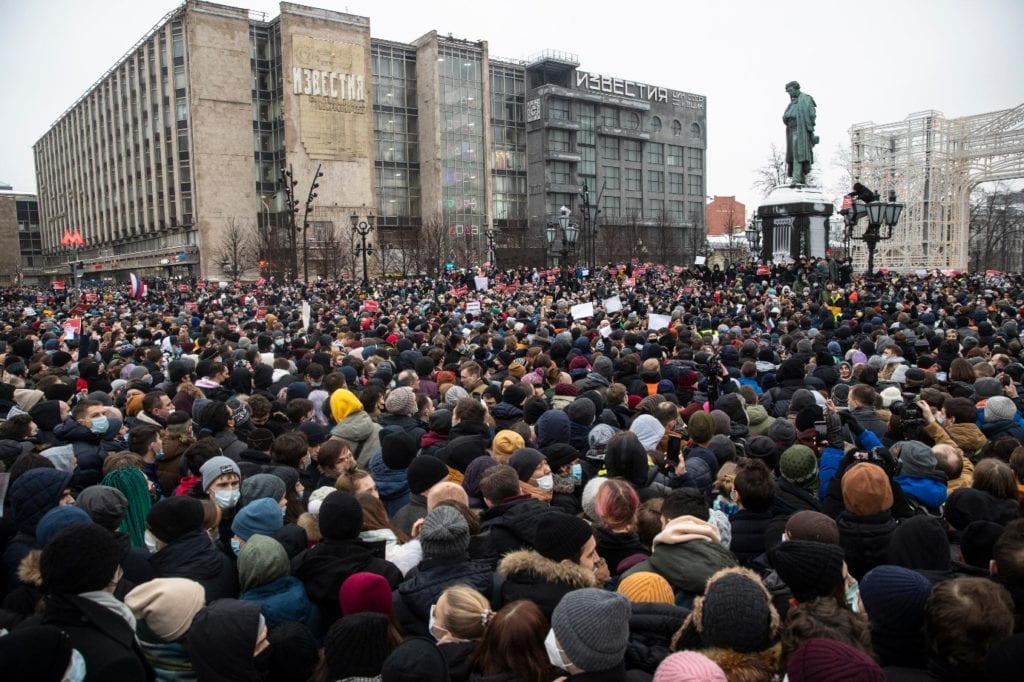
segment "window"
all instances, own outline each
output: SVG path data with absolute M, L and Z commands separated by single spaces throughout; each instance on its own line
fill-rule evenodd
M 567 152 L 571 151 L 571 140 L 570 131 L 566 130 L 552 129 L 548 131 L 549 139 L 549 149 L 552 151 L 558 151 Z
M 683 166 L 683 147 L 676 145 L 667 145 L 667 165 L 672 166 Z
M 619 142 L 618 138 L 610 137 L 600 137 L 601 155 L 601 159 L 612 160 L 619 160 Z
M 676 222 L 680 222 L 685 220 L 685 210 L 683 201 L 673 200 L 668 200 L 668 214 L 669 220 Z
M 642 200 L 638 197 L 627 197 L 625 201 L 625 215 L 631 217 L 642 217 Z
M 618 190 L 621 188 L 620 175 L 620 168 L 616 166 L 605 166 L 602 168 L 603 172 L 604 189 L 609 190 Z
M 602 214 L 606 217 L 616 217 L 620 215 L 621 208 L 620 199 L 619 197 L 609 196 L 604 196 L 602 199 L 602 204 L 601 208 Z
M 652 193 L 661 194 L 665 192 L 664 175 L 663 171 L 653 171 L 647 173 L 648 183 L 648 191 Z
M 639 192 L 641 191 L 641 170 L 638 168 L 625 168 L 626 191 Z
M 570 105 L 568 100 L 553 97 L 548 100 L 549 114 L 549 118 L 560 120 L 570 120 Z
M 690 125 L 690 131 L 691 137 L 696 139 L 700 139 L 702 133 L 700 125 L 695 122 Z
M 702 202 L 689 201 L 687 204 L 687 220 L 696 225 L 703 225 L 704 205 Z
M 703 195 L 703 191 L 702 176 L 692 174 L 687 176 L 688 178 L 688 195 L 697 196 Z
M 661 219 L 665 217 L 664 201 L 660 199 L 648 199 L 647 204 L 647 208 L 645 212 L 646 217 L 656 219 Z
M 652 116 L 650 120 L 650 128 L 651 132 L 655 133 L 659 133 L 662 128 L 662 123 L 661 119 L 657 116 Z
M 672 135 L 675 136 L 680 136 L 682 133 L 682 126 L 681 122 L 674 118 L 671 125 Z
M 613 107 L 605 106 L 601 106 L 601 125 L 611 127 L 618 127 L 619 123 L 618 116 L 618 110 Z
M 648 155 L 648 163 L 659 165 L 664 165 L 664 145 L 660 143 L 648 143 L 647 147 Z
M 703 170 L 703 149 L 689 148 L 687 150 L 687 162 L 688 170 Z
M 592 177 L 596 175 L 596 149 L 591 146 L 578 147 L 578 152 L 580 153 L 581 159 L 578 169 L 578 174 Z
M 569 163 L 563 162 L 551 162 L 549 166 L 550 178 L 550 182 L 554 184 L 570 184 L 571 172 L 571 167 Z
M 623 152 L 624 160 L 628 162 L 641 162 L 641 142 L 637 140 L 623 140 Z
M 684 194 L 684 175 L 681 173 L 670 173 L 668 175 L 668 190 L 669 194 L 674 194 L 679 195 Z
M 639 130 L 641 125 L 641 117 L 639 113 L 634 111 L 629 112 L 625 112 L 623 116 L 623 124 L 626 129 L 631 130 Z

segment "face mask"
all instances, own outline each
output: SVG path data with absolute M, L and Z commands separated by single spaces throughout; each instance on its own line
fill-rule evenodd
M 109 427 L 109 419 L 105 416 L 92 419 L 92 424 L 90 431 L 95 434 L 102 434 L 106 433 Z
M 558 647 L 554 631 L 549 629 L 549 631 L 544 642 L 545 647 L 550 663 L 557 668 L 564 670 L 568 669 L 571 663 L 564 658 Z
M 283 347 L 284 345 L 284 341 L 283 339 L 282 339 L 275 340 L 275 346 L 279 347 Z
M 150 532 L 146 531 L 144 537 L 144 542 L 147 549 L 151 554 L 158 551 L 156 540 Z
M 238 556 L 241 550 L 241 541 L 239 538 L 233 537 L 230 542 L 231 548 L 235 556 Z
M 68 667 L 62 679 L 62 682 L 83 682 L 87 674 L 87 669 L 85 659 L 77 649 L 73 649 Z
M 240 497 L 240 490 L 221 490 L 214 493 L 214 501 L 217 506 L 222 509 L 229 509 L 235 507 Z
M 163 449 L 161 449 L 155 453 L 155 460 L 158 461 L 162 461 L 165 457 L 165 453 Z
M 431 635 L 438 641 L 448 635 L 448 631 L 442 627 L 436 624 L 435 618 L 434 616 L 436 605 L 432 605 L 429 613 L 428 624 L 428 629 Z
M 582 468 L 581 464 L 577 462 L 573 464 L 571 469 L 573 481 L 577 483 L 581 482 L 582 476 Z
M 547 491 L 552 490 L 554 483 L 552 474 L 548 474 L 537 479 L 537 486 L 540 490 Z

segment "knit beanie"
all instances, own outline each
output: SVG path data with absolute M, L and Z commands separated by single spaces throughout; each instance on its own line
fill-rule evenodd
M 987 570 L 993 555 L 994 546 L 1002 534 L 1004 527 L 999 524 L 988 521 L 976 521 L 967 525 L 961 534 L 960 547 L 964 562 L 971 566 Z
M 786 523 L 785 530 L 789 535 L 790 540 L 802 540 L 837 545 L 839 544 L 839 534 L 838 527 L 834 519 L 820 512 L 809 510 L 802 510 L 790 516 Z
M 869 570 L 859 582 L 859 592 L 873 629 L 878 628 L 891 633 L 913 633 L 918 631 L 924 626 L 925 616 L 925 607 L 933 584 L 919 572 L 898 566 L 882 565 Z
M 408 467 L 407 472 L 407 480 L 411 494 L 423 495 L 436 484 L 447 479 L 448 475 L 448 468 L 439 458 L 429 455 L 423 455 L 415 457 Z
M 433 641 L 424 637 L 409 637 L 399 644 L 387 658 L 381 670 L 381 682 L 432 682 L 436 680 L 447 680 L 450 676 L 447 660 Z
M 54 536 L 66 527 L 77 524 L 89 524 L 93 522 L 89 515 L 81 509 L 74 506 L 66 505 L 53 508 L 43 515 L 36 527 L 35 532 L 36 545 L 40 548 L 45 547 Z
M 794 484 L 812 493 L 816 493 L 820 485 L 818 466 L 818 460 L 813 450 L 803 444 L 797 444 L 791 446 L 784 451 L 779 462 L 779 470 L 782 477 Z
M 598 521 L 598 516 L 596 508 L 596 496 L 600 488 L 608 479 L 604 477 L 596 477 L 589 480 L 584 487 L 581 498 L 581 505 L 587 518 L 594 522 Z
M 620 582 L 617 591 L 628 599 L 632 603 L 650 603 L 675 604 L 675 596 L 671 586 L 666 579 L 657 573 L 646 571 L 639 571 L 629 575 Z
M 696 599 L 690 617 L 694 619 L 704 647 L 729 649 L 741 653 L 762 651 L 773 646 L 779 631 L 779 617 L 768 593 L 758 576 L 747 569 L 727 568 L 719 571 L 708 579 L 704 596 Z
M 280 577 L 288 575 L 290 570 L 290 565 L 286 550 L 282 544 L 271 537 L 264 535 L 251 535 L 239 553 L 237 563 L 239 578 L 239 584 L 242 592 L 248 591 L 267 584 Z
M 270 536 L 283 526 L 283 517 L 281 513 L 281 508 L 278 502 L 269 498 L 261 498 L 250 503 L 238 511 L 231 525 L 232 532 L 244 541 L 248 541 L 251 536 L 256 534 Z
M 470 534 L 468 524 L 463 514 L 453 507 L 446 505 L 442 505 L 435 508 L 428 513 L 421 528 L 419 537 L 424 559 L 443 558 L 455 558 L 465 555 L 470 541 Z
M 187 496 L 176 496 L 161 500 L 152 507 L 147 518 L 147 527 L 154 536 L 165 543 L 169 544 L 189 533 L 201 528 L 203 524 L 204 513 L 202 504 L 198 499 Z
M 124 598 L 124 602 L 138 619 L 142 620 L 153 634 L 165 642 L 173 642 L 179 640 L 188 632 L 193 618 L 205 604 L 205 591 L 201 584 L 192 579 L 176 578 L 157 578 L 141 584 L 130 591 Z
M 984 412 L 985 422 L 988 423 L 996 421 L 1013 420 L 1017 414 L 1017 410 L 1015 405 L 1011 399 L 1000 395 L 988 398 L 984 406 Z
M 339 591 L 339 601 L 341 612 L 343 616 L 366 612 L 377 613 L 390 617 L 393 609 L 392 590 L 386 578 L 378 574 L 366 572 L 360 572 L 351 575 L 343 582 Z
M 498 432 L 493 439 L 491 448 L 494 459 L 500 463 L 507 463 L 512 454 L 517 450 L 525 447 L 525 442 L 522 436 L 514 431 L 505 429 Z
M 388 656 L 388 618 L 378 613 L 359 613 L 341 618 L 330 627 L 324 641 L 324 661 L 327 674 L 326 679 L 335 680 L 351 678 L 374 678 L 380 674 L 383 665 Z
M 356 538 L 362 530 L 363 520 L 363 511 L 361 506 L 354 496 L 345 491 L 336 490 L 323 501 L 320 508 L 319 523 L 321 534 L 327 540 L 346 540 Z
M 930 447 L 919 441 L 899 441 L 893 445 L 892 452 L 897 454 L 900 465 L 899 474 L 903 476 L 926 476 L 934 472 L 936 464 L 936 458 Z
M 50 593 L 72 595 L 101 590 L 110 584 L 116 573 L 121 552 L 118 544 L 111 532 L 92 522 L 67 526 L 56 534 L 43 548 L 40 560 L 40 569 L 44 586 Z
M 766 435 L 774 441 L 779 446 L 783 448 L 787 448 L 796 442 L 797 434 L 795 426 L 787 419 L 776 419 L 769 427 Z
M 527 482 L 531 479 L 536 468 L 545 460 L 545 456 L 538 450 L 531 448 L 519 448 L 510 458 L 508 463 L 516 470 L 518 477 L 521 482 Z
M 559 511 L 552 511 L 542 515 L 538 523 L 534 547 L 539 554 L 553 561 L 559 562 L 563 560 L 577 561 L 584 546 L 593 536 L 592 527 L 585 521 L 575 516 Z
M 202 490 L 208 490 L 218 477 L 228 474 L 235 474 L 241 481 L 241 473 L 237 463 L 225 456 L 215 456 L 203 464 L 200 469 L 200 473 L 202 477 Z
M 980 377 L 975 379 L 973 387 L 977 398 L 979 400 L 1000 396 L 1002 396 L 1003 387 L 999 380 L 993 377 Z
M 444 451 L 448 466 L 453 468 L 460 472 L 464 473 L 472 462 L 487 455 L 486 446 L 486 440 L 475 434 L 471 435 L 459 436 L 449 441 Z
M 103 485 L 93 485 L 82 490 L 76 498 L 75 505 L 86 512 L 94 522 L 112 531 L 117 529 L 128 510 L 128 501 L 124 493 L 114 487 Z
M 315 670 L 320 662 L 320 653 L 319 644 L 313 632 L 304 624 L 293 621 L 285 621 L 270 628 L 268 635 L 269 646 L 266 651 L 266 675 L 264 679 L 280 682 L 306 682 L 313 678 Z
M 609 670 L 622 663 L 628 643 L 631 611 L 629 601 L 621 595 L 594 588 L 583 588 L 568 592 L 557 605 L 551 618 L 551 627 L 559 644 L 570 662 L 584 672 L 593 672 Z
M 806 602 L 821 597 L 831 596 L 842 589 L 844 577 L 843 573 L 844 557 L 843 549 L 837 545 L 797 540 L 791 540 L 777 545 L 768 551 L 768 560 L 799 602 Z
M 419 446 L 416 438 L 408 431 L 402 430 L 389 432 L 381 440 L 381 455 L 383 462 L 388 469 L 395 470 L 406 470 L 416 456 Z
M 629 430 L 635 434 L 640 442 L 644 449 L 649 451 L 656 449 L 666 429 L 657 418 L 648 414 L 641 414 L 634 419 Z
M 719 467 L 728 462 L 736 460 L 736 448 L 735 444 L 727 435 L 717 434 L 711 438 L 708 443 L 707 447 L 714 455 Z
M 776 446 L 774 441 L 769 437 L 765 435 L 758 435 L 748 441 L 746 449 L 746 453 L 750 457 L 763 460 L 768 460 L 776 454 Z M 770 461 L 766 461 L 770 468 L 773 468 Z
M 119 526 L 119 530 L 126 533 L 133 547 L 145 548 L 145 525 L 146 519 L 152 506 L 152 500 L 149 494 L 148 482 L 141 469 L 134 467 L 122 467 L 113 470 L 106 474 L 101 481 L 102 485 L 113 487 L 121 491 L 128 501 L 127 510 Z
M 328 434 L 324 427 L 313 421 L 308 421 L 301 424 L 296 430 L 306 436 L 307 442 L 310 447 L 315 447 L 324 443 L 328 439 Z
M 788 659 L 786 672 L 789 682 L 816 682 L 827 679 L 831 682 L 884 682 L 887 678 L 878 663 L 862 651 L 837 640 L 822 638 L 814 638 L 802 643 Z
M 246 478 L 240 485 L 240 503 L 243 507 L 258 499 L 269 498 L 276 502 L 281 500 L 286 495 L 286 487 L 284 481 L 276 475 L 267 473 L 260 473 Z
M 722 411 L 717 409 L 711 411 L 709 414 L 714 425 L 714 433 L 720 435 L 724 435 L 728 436 L 731 432 L 731 421 L 728 415 Z
M 653 678 L 653 682 L 727 682 L 726 675 L 717 663 L 697 651 L 682 651 L 670 655 L 664 659 L 658 667 Z
M 841 486 L 844 505 L 847 511 L 856 516 L 870 516 L 890 510 L 893 505 L 893 495 L 890 482 L 884 470 L 879 466 L 866 462 L 861 462 L 848 469 L 842 477 Z
M 689 437 L 694 441 L 698 443 L 705 443 L 711 439 L 715 432 L 715 428 L 713 420 L 709 414 L 702 411 L 698 411 L 691 416 L 687 424 Z
M 387 413 L 394 415 L 408 416 L 413 414 L 416 409 L 416 397 L 412 388 L 407 386 L 403 386 L 394 389 L 390 392 L 385 401 L 385 409 Z

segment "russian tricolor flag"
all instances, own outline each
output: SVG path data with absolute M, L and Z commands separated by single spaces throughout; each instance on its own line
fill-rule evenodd
M 129 274 L 130 280 L 130 297 L 136 299 L 142 299 L 146 293 L 146 286 L 136 274 L 132 273 Z

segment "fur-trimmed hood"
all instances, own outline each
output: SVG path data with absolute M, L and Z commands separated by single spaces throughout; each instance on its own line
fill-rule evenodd
M 40 565 L 41 555 L 41 550 L 33 549 L 22 560 L 19 565 L 17 573 L 19 579 L 23 584 L 41 588 L 43 584 Z
M 781 644 L 777 643 L 764 651 L 748 653 L 742 653 L 727 649 L 705 649 L 699 652 L 716 663 L 723 671 L 730 682 L 771 682 L 776 679 L 780 672 L 781 658 Z
M 504 580 L 515 574 L 528 575 L 541 582 L 565 585 L 575 588 L 597 587 L 596 581 L 592 572 L 577 564 L 568 562 L 556 562 L 545 557 L 533 550 L 519 550 L 507 554 L 499 563 L 497 572 Z
M 667 523 L 663 530 L 654 537 L 654 546 L 661 544 L 678 544 L 696 540 L 705 540 L 719 543 L 721 539 L 716 527 L 707 522 L 692 516 L 682 516 L 673 519 Z

